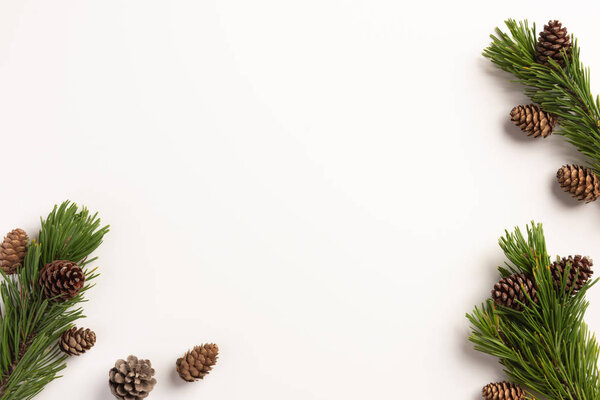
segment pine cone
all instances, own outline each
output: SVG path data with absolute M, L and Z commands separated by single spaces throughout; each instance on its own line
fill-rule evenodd
M 23 263 L 26 254 L 28 242 L 28 237 L 25 231 L 21 229 L 15 229 L 8 233 L 0 246 L 0 266 L 5 274 L 14 274 Z
M 485 386 L 482 390 L 482 395 L 485 400 L 521 400 L 525 399 L 525 393 L 522 388 L 515 384 L 504 381 L 505 382 L 491 383 Z
M 491 293 L 493 299 L 497 304 L 515 309 L 519 311 L 523 310 L 523 305 L 520 303 L 527 304 L 528 300 L 526 294 L 527 293 L 534 303 L 537 303 L 537 293 L 535 285 L 532 279 L 522 272 L 518 274 L 514 274 L 504 278 L 494 285 L 494 287 Z
M 580 254 L 575 256 L 563 257 L 562 259 L 553 263 L 550 268 L 556 285 L 560 285 L 568 264 L 571 266 L 567 276 L 566 291 L 574 293 L 580 290 L 593 273 L 591 267 L 593 263 L 591 259 L 587 257 L 582 257 Z
M 44 266 L 40 273 L 39 284 L 43 287 L 45 296 L 60 302 L 69 300 L 75 297 L 84 286 L 85 278 L 84 272 L 76 263 L 64 260 L 56 260 Z
M 195 346 L 192 350 L 187 352 L 183 357 L 178 359 L 176 363 L 177 370 L 181 378 L 188 382 L 192 382 L 196 380 L 201 379 L 211 371 L 212 366 L 216 364 L 218 356 L 218 346 L 215 344 L 205 344 L 200 346 Z
M 109 371 L 109 384 L 112 394 L 117 398 L 123 400 L 134 400 L 146 398 L 153 389 L 157 381 L 153 378 L 155 371 L 151 366 L 150 360 L 141 360 L 131 354 L 126 361 L 121 359 L 116 362 L 114 367 Z
M 570 58 L 572 45 L 566 27 L 562 27 L 562 25 L 558 20 L 550 21 L 539 34 L 539 39 L 536 45 L 536 62 L 549 66 L 550 64 L 548 60 L 552 59 L 558 63 L 562 68 L 566 64 L 563 57 L 564 51 Z
M 572 193 L 570 194 L 579 200 L 588 203 L 597 199 L 600 195 L 600 181 L 596 175 L 592 170 L 576 165 L 566 165 L 557 170 L 557 180 L 564 191 Z
M 542 136 L 544 139 L 552 133 L 557 121 L 556 117 L 549 113 L 542 111 L 539 106 L 532 104 L 527 105 L 520 105 L 513 108 L 510 114 L 512 120 L 522 131 L 526 132 L 528 136 L 533 136 L 535 138 Z
M 86 329 L 74 327 L 63 332 L 59 341 L 59 346 L 63 352 L 69 355 L 79 356 L 94 346 L 96 339 L 96 334 L 89 329 Z

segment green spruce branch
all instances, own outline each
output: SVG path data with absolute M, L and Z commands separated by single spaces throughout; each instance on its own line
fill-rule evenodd
M 600 400 L 600 374 L 597 366 L 600 348 L 583 319 L 588 303 L 585 299 L 586 292 L 596 282 L 587 282 L 579 292 L 567 291 L 570 264 L 566 269 L 558 287 L 554 280 L 550 268 L 550 258 L 547 254 L 544 235 L 541 224 L 528 226 L 526 239 L 517 227 L 513 233 L 507 233 L 499 242 L 508 260 L 504 267 L 499 267 L 500 276 L 506 276 L 513 273 L 525 273 L 533 277 L 536 283 L 537 303 L 530 300 L 523 303 L 524 311 L 518 311 L 495 304 L 493 300 L 489 299 L 467 316 L 472 326 L 472 332 L 469 339 L 477 350 L 497 357 L 510 379 L 528 389 L 531 395 L 553 400 Z
M 533 102 L 539 104 L 543 111 L 557 115 L 560 127 L 557 133 L 563 136 L 581 152 L 585 155 L 590 167 L 600 176 L 600 97 L 591 94 L 589 68 L 584 67 L 580 60 L 580 50 L 577 42 L 574 38 L 570 58 L 563 50 L 564 67 L 560 67 L 554 60 L 549 59 L 549 67 L 535 62 L 536 30 L 535 23 L 531 28 L 527 21 L 517 22 L 510 19 L 505 22 L 508 29 L 508 34 L 496 27 L 496 35 L 491 35 L 492 43 L 484 50 L 483 55 L 488 58 L 501 69 L 514 75 L 517 81 L 525 85 L 525 92 Z
M 84 317 L 80 303 L 85 302 L 84 293 L 94 285 L 89 283 L 97 276 L 95 269 L 88 268 L 88 264 L 96 259 L 88 257 L 101 243 L 104 236 L 108 231 L 108 226 L 102 227 L 96 214 L 90 214 L 86 208 L 79 210 L 77 206 L 67 201 L 55 207 L 48 217 L 41 222 L 41 228 L 37 240 L 31 241 L 22 267 L 16 275 L 7 276 L 0 270 L 4 280 L 0 285 L 0 296 L 4 310 L 0 310 L 0 400 L 20 400 L 33 398 L 66 367 L 65 363 L 66 357 L 60 351 L 56 343 L 62 332 L 73 326 L 75 321 Z M 46 264 L 55 260 L 67 260 L 75 262 L 82 267 L 86 276 L 86 284 L 76 297 L 64 302 L 57 302 L 44 297 L 42 288 L 38 284 L 40 270 Z

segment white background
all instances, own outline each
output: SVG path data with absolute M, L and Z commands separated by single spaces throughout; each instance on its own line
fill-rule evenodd
M 583 161 L 558 135 L 545 140 L 528 139 L 507 120 L 511 107 L 526 101 L 519 88 L 480 55 L 493 28 L 509 17 L 534 19 L 540 27 L 551 18 L 560 18 L 580 39 L 583 61 L 592 68 L 594 92 L 600 91 L 600 34 L 594 2 L 565 7 L 565 0 L 526 2 L 323 0 L 286 1 L 0 0 L 0 232 L 23 226 L 33 236 L 52 205 L 68 198 L 99 212 L 112 229 L 98 253 L 102 275 L 90 293 L 83 325 L 97 331 L 98 343 L 87 355 L 71 360 L 63 378 L 49 385 L 38 399 L 110 399 L 107 376 L 115 360 L 133 354 L 152 360 L 159 380 L 151 399 L 259 399 L 263 400 L 354 399 L 478 399 L 481 386 L 503 377 L 495 360 L 474 352 L 467 341 L 469 329 L 464 314 L 487 297 L 497 277 L 495 267 L 504 261 L 496 242 L 504 229 L 536 220 L 544 223 L 552 254 L 584 253 L 600 259 L 600 205 L 580 205 L 558 189 L 554 173 L 563 164 Z M 214 341 L 221 347 L 221 357 L 213 372 L 202 382 L 186 385 L 175 375 L 174 360 L 192 345 Z M 600 296 L 595 288 L 587 318 L 594 330 L 600 330 Z

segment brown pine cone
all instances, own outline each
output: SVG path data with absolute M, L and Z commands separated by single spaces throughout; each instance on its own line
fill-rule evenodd
M 557 170 L 557 180 L 564 191 L 571 193 L 571 195 L 579 200 L 588 203 L 597 199 L 600 195 L 600 181 L 596 175 L 592 170 L 576 165 L 566 165 Z
M 482 390 L 482 395 L 485 400 L 521 400 L 525 399 L 525 393 L 523 389 L 516 384 L 504 381 L 505 382 L 491 383 L 485 386 Z
M 0 245 L 0 266 L 5 274 L 13 274 L 17 272 L 18 268 L 22 266 L 27 251 L 28 237 L 25 231 L 21 229 L 15 229 L 9 232 Z
M 491 292 L 493 300 L 500 305 L 512 308 L 519 311 L 523 311 L 523 305 L 520 303 L 527 304 L 528 300 L 526 295 L 527 293 L 534 303 L 537 303 L 537 293 L 535 285 L 532 279 L 523 273 L 511 275 L 502 279 L 496 284 Z
M 217 344 L 203 344 L 205 345 L 195 346 L 192 350 L 187 352 L 183 357 L 178 359 L 176 363 L 177 370 L 181 378 L 188 382 L 192 382 L 196 380 L 201 379 L 211 371 L 212 366 L 216 364 L 219 350 Z
M 157 382 L 153 377 L 156 371 L 152 368 L 150 360 L 142 360 L 130 354 L 126 361 L 121 359 L 116 362 L 114 367 L 109 371 L 109 384 L 112 394 L 117 398 L 123 400 L 134 400 L 146 398 L 153 389 Z
M 572 45 L 566 27 L 562 27 L 562 24 L 556 20 L 550 20 L 539 35 L 539 39 L 536 45 L 536 62 L 549 66 L 550 64 L 547 60 L 552 59 L 558 63 L 562 67 L 564 67 L 565 63 L 563 54 L 566 53 L 567 57 L 570 57 Z
M 512 121 L 523 131 L 527 133 L 527 136 L 532 136 L 536 138 L 540 136 L 544 138 L 548 137 L 552 133 L 557 121 L 556 117 L 549 113 L 542 111 L 539 106 L 532 104 L 527 105 L 520 105 L 513 108 L 510 114 Z
M 563 257 L 560 261 L 556 261 L 551 265 L 550 269 L 553 275 L 554 281 L 557 286 L 561 284 L 567 264 L 569 264 L 570 268 L 567 276 L 566 289 L 567 292 L 575 293 L 581 289 L 593 273 L 591 266 L 593 265 L 593 261 L 587 257 L 582 257 L 580 254 L 575 256 Z
M 96 339 L 96 334 L 89 329 L 86 329 L 73 327 L 62 334 L 59 340 L 59 346 L 63 352 L 69 355 L 79 356 L 94 346 Z
M 40 273 L 39 284 L 43 289 L 46 297 L 60 302 L 69 300 L 75 297 L 84 286 L 85 278 L 83 270 L 74 262 L 63 260 L 56 260 L 44 266 Z

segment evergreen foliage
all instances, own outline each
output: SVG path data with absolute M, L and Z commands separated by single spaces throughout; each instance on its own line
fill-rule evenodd
M 563 136 L 586 156 L 590 166 L 596 174 L 600 176 L 600 96 L 594 97 L 591 92 L 589 68 L 584 67 L 580 60 L 580 50 L 577 42 L 574 38 L 570 57 L 563 52 L 565 66 L 561 67 L 552 59 L 548 60 L 550 65 L 546 66 L 536 62 L 536 28 L 534 23 L 531 28 L 527 21 L 517 22 L 511 19 L 505 21 L 509 34 L 496 27 L 496 35 L 491 35 L 492 43 L 482 53 L 501 69 L 514 75 L 525 87 L 525 92 L 533 102 L 539 104 L 543 111 L 557 115 L 560 128 L 557 133 Z
M 34 398 L 49 382 L 59 377 L 59 372 L 64 369 L 66 356 L 62 353 L 56 343 L 62 332 L 74 326 L 74 322 L 84 316 L 80 303 L 85 302 L 84 293 L 92 286 L 89 282 L 97 277 L 96 268 L 91 269 L 87 266 L 96 259 L 88 257 L 101 243 L 108 230 L 108 226 L 102 227 L 96 213 L 92 214 L 84 207 L 80 211 L 76 205 L 67 201 L 55 207 L 48 217 L 42 221 L 38 239 L 30 242 L 23 266 L 16 275 L 7 276 L 0 270 L 4 281 L 0 285 L 0 296 L 3 308 L 0 312 L 0 400 L 21 400 Z M 38 284 L 39 272 L 44 265 L 58 259 L 76 262 L 83 268 L 86 276 L 86 285 L 75 298 L 64 302 L 56 302 L 44 297 L 42 288 Z
M 533 276 L 537 285 L 538 303 L 523 303 L 524 311 L 518 311 L 498 305 L 489 299 L 467 316 L 472 326 L 472 332 L 469 339 L 477 350 L 497 357 L 511 379 L 531 392 L 552 400 L 600 400 L 600 375 L 597 365 L 600 349 L 594 336 L 589 331 L 583 319 L 588 303 L 585 298 L 586 291 L 596 282 L 587 282 L 577 294 L 566 290 L 567 278 L 571 265 L 567 266 L 559 287 L 554 282 L 550 268 L 551 262 L 547 253 L 542 225 L 531 222 L 525 238 L 519 228 L 501 238 L 499 243 L 509 261 L 504 267 L 499 267 L 500 276 L 506 276 L 512 273 L 525 273 Z

